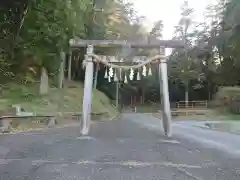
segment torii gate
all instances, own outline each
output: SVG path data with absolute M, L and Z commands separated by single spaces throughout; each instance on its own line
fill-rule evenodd
M 93 78 L 94 62 L 99 62 L 111 67 L 116 68 L 130 69 L 131 68 L 138 68 L 148 63 L 159 62 L 160 82 L 162 105 L 161 109 L 162 111 L 163 128 L 166 136 L 170 137 L 172 136 L 171 113 L 169 98 L 168 82 L 167 67 L 165 52 L 165 48 L 184 48 L 184 42 L 176 40 L 161 40 L 139 41 L 132 41 L 110 40 L 86 40 L 72 39 L 68 42 L 71 48 L 75 48 L 86 47 L 87 49 L 86 57 L 84 61 L 86 68 L 85 78 L 84 85 L 83 112 L 82 110 L 83 116 L 83 120 L 82 118 L 83 123 L 81 129 L 81 135 L 88 135 L 89 129 L 90 128 L 91 112 L 92 96 Z M 142 48 L 146 49 L 147 48 L 159 48 L 160 52 L 159 55 L 150 58 L 145 62 L 132 66 L 125 67 L 121 67 L 105 60 L 100 58 L 100 56 L 93 54 L 94 47 L 117 47 Z

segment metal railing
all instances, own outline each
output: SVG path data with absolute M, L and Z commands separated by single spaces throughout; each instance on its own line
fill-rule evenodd
M 199 109 L 204 108 L 208 108 L 208 101 L 206 100 L 202 101 L 187 101 L 189 102 L 185 101 L 180 101 L 176 102 L 176 108 L 179 109 L 186 109 L 184 108 L 188 109 L 192 109 L 201 108 Z

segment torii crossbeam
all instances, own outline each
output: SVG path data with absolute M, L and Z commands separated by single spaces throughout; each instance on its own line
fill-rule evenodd
M 157 48 L 161 47 L 168 48 L 182 48 L 184 47 L 184 43 L 182 41 L 176 40 L 147 40 L 137 41 L 119 40 L 87 40 L 75 39 L 71 39 L 69 42 L 70 46 L 73 48 L 86 47 L 89 45 L 95 46 L 98 47 L 121 47 L 126 46 L 132 48 Z

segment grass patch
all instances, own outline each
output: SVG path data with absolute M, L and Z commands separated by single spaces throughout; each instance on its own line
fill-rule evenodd
M 55 88 L 50 88 L 48 95 L 40 96 L 38 92 L 39 88 L 39 84 L 31 85 L 25 85 L 9 84 L 1 89 L 0 108 L 2 110 L 6 109 L 10 106 L 17 104 L 24 108 L 24 110 L 29 112 L 33 112 L 38 115 L 59 113 L 78 112 L 78 113 L 82 111 L 83 91 L 83 85 L 79 83 L 78 85 L 76 82 L 73 88 L 65 88 L 61 89 Z M 92 112 L 97 113 L 107 113 L 109 117 L 117 116 L 117 110 L 111 105 L 110 101 L 107 96 L 103 93 L 97 90 L 93 90 L 92 101 Z
M 240 114 L 234 114 L 229 112 L 225 109 L 221 108 L 215 108 L 214 111 L 216 115 L 219 119 L 220 120 L 229 120 L 233 121 L 231 120 L 235 121 L 240 120 Z
M 240 115 L 236 114 L 230 114 L 224 113 L 221 117 L 222 120 L 227 120 L 236 121 L 240 121 Z

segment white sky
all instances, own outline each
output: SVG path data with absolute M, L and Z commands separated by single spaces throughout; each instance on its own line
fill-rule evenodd
M 135 6 L 135 10 L 141 15 L 145 16 L 147 21 L 146 24 L 150 30 L 153 24 L 153 23 L 157 21 L 158 20 L 163 20 L 164 25 L 163 38 L 164 39 L 171 39 L 173 34 L 175 24 L 176 25 L 177 25 L 180 18 L 180 7 L 184 0 L 131 0 L 131 2 L 133 2 Z M 203 21 L 203 13 L 205 9 L 206 5 L 212 4 L 217 1 L 215 0 L 189 0 L 189 6 L 195 10 L 193 18 L 194 18 L 194 21 Z

